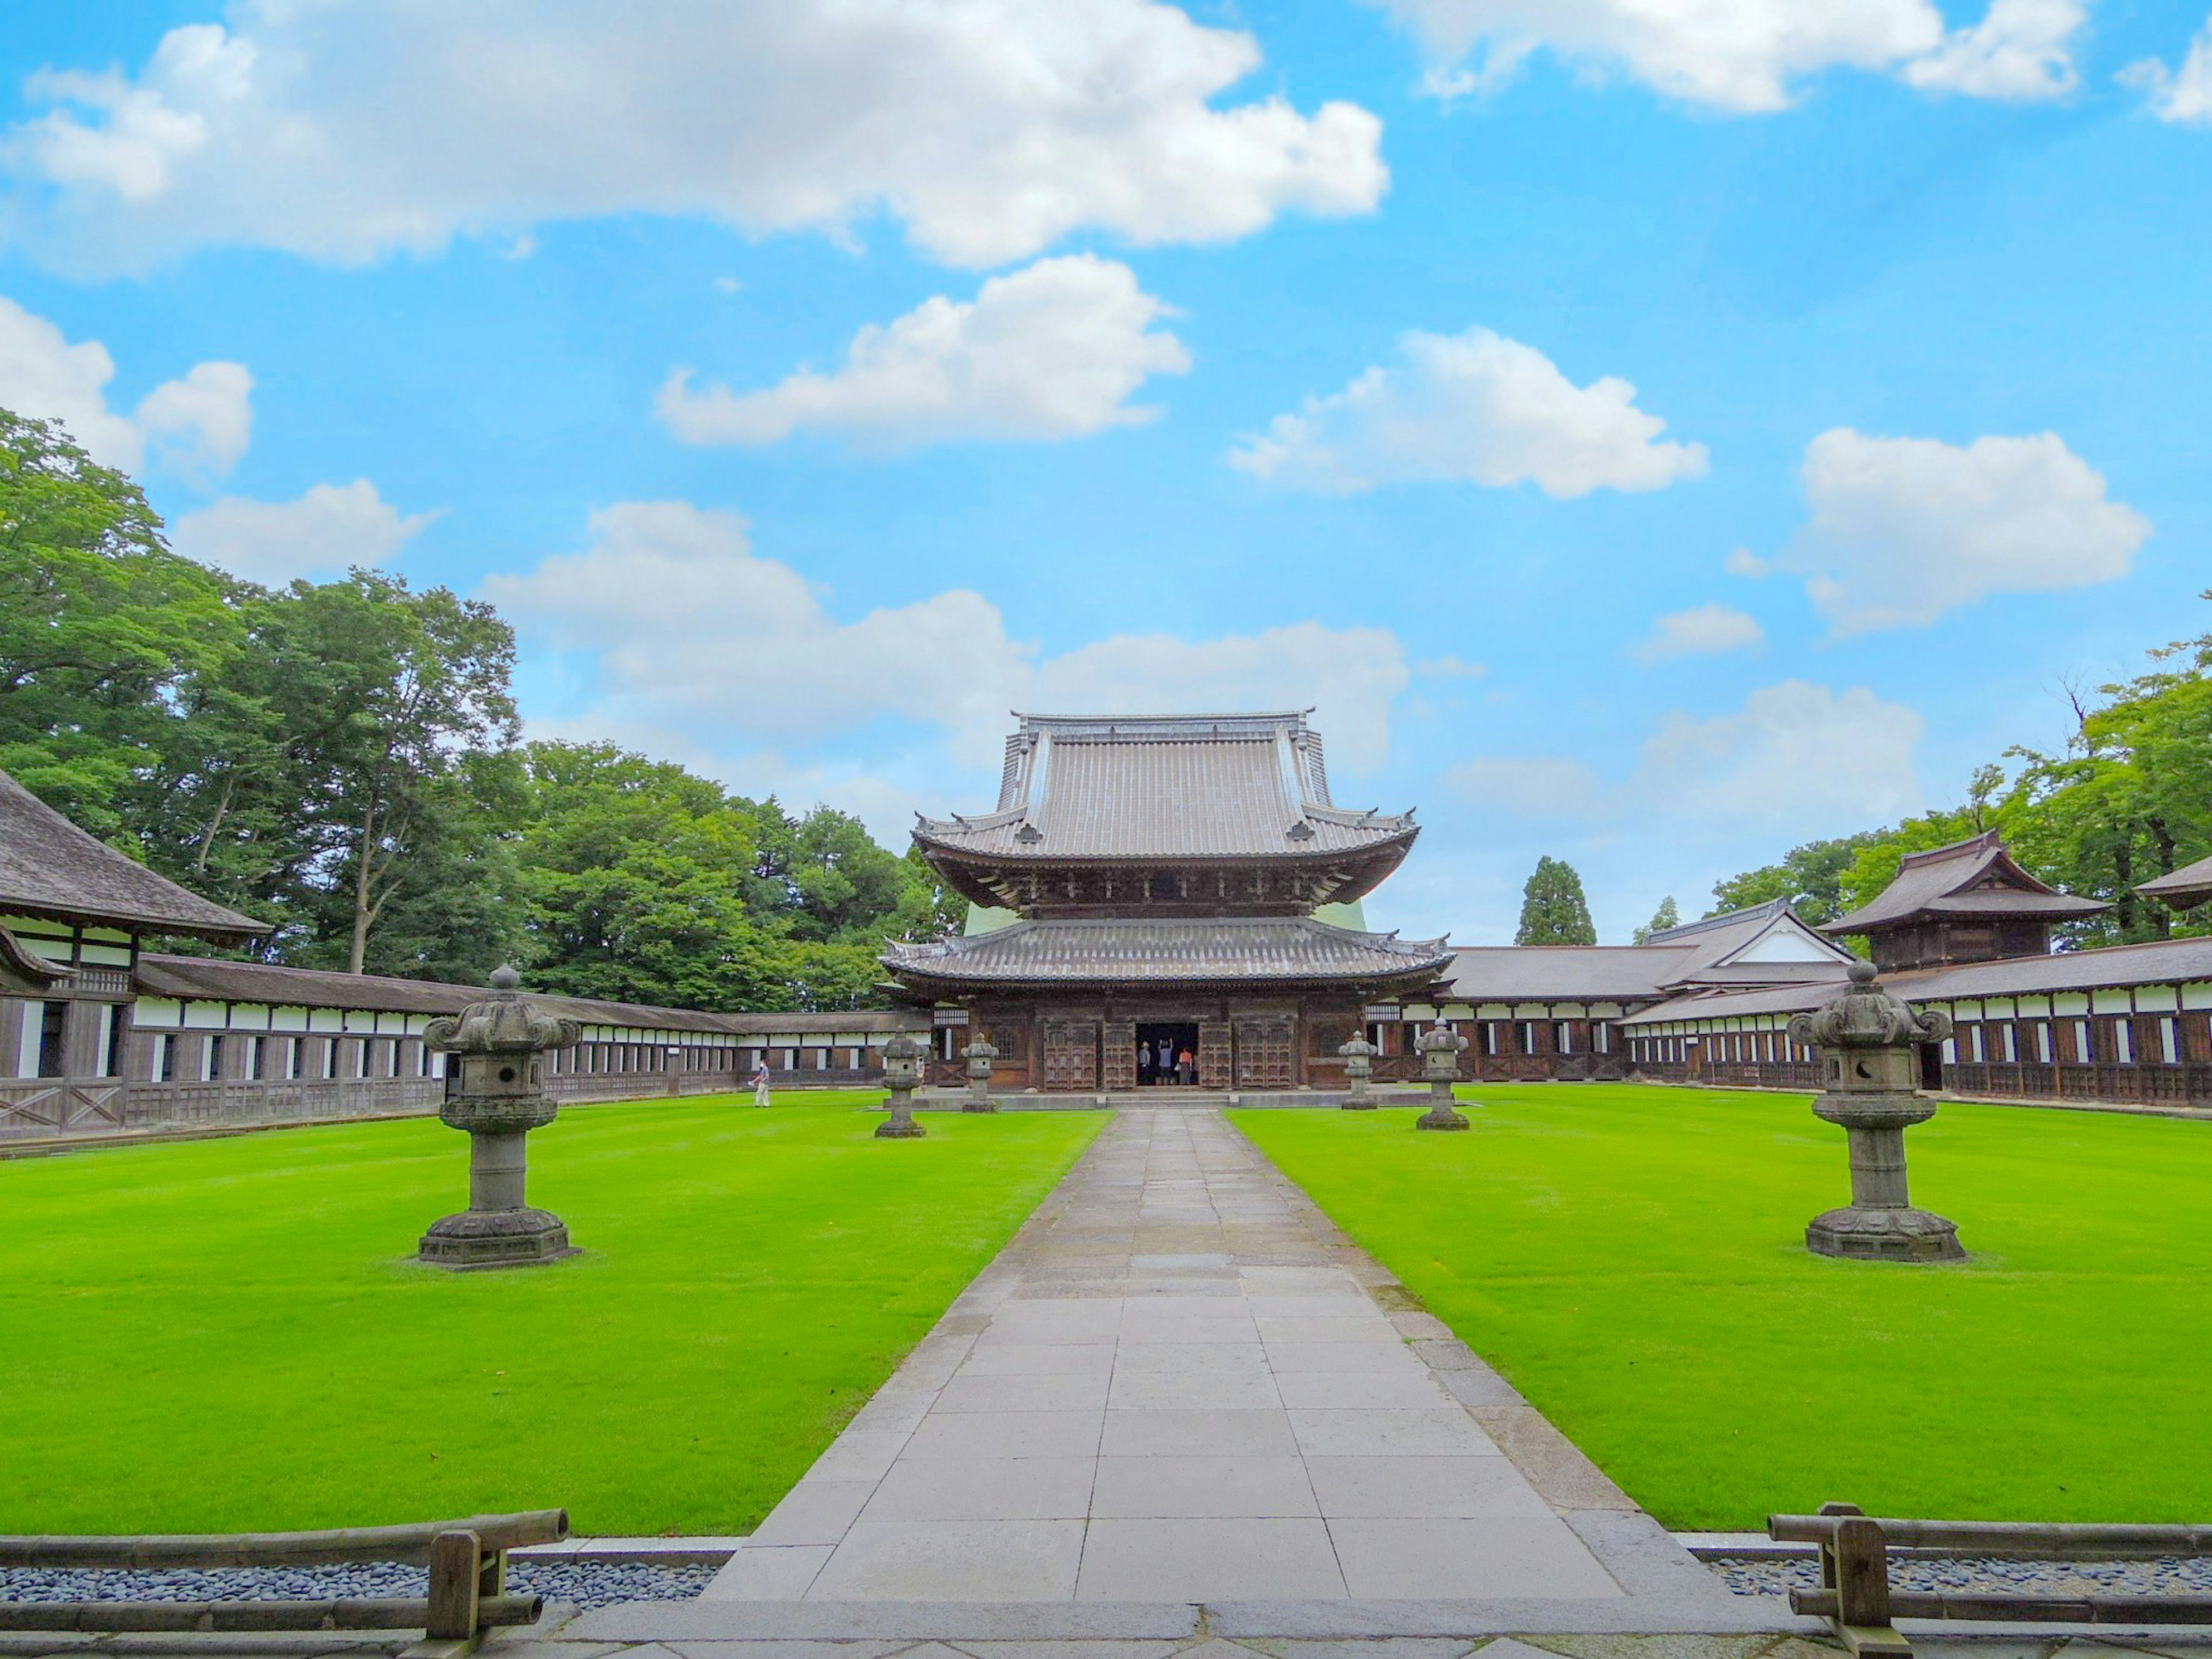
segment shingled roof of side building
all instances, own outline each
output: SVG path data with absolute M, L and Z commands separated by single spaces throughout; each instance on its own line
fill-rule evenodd
M 2138 884 L 2135 890 L 2176 908 L 2187 908 L 2212 899 L 2212 855 L 2177 869 L 2168 874 Z
M 1412 815 L 1341 810 L 1331 799 L 1321 741 L 1301 711 L 1212 715 L 1079 717 L 1024 714 L 1007 743 L 998 806 L 991 814 L 919 819 L 915 838 L 925 846 L 1011 862 L 1181 859 L 1237 860 L 1301 859 L 1409 847 L 1418 830 Z
M 1786 900 L 1777 900 L 1651 933 L 1643 945 L 1620 946 L 1463 946 L 1454 950 L 1450 977 L 1452 999 L 1470 1003 L 1534 1000 L 1643 1001 L 1668 997 L 1687 989 L 1841 981 L 1852 958 L 1849 952 L 1809 929 Z
M 137 933 L 191 935 L 230 943 L 270 931 L 269 925 L 200 897 L 98 840 L 44 802 L 10 775 L 0 771 L 0 912 L 93 925 L 108 925 Z
M 2056 921 L 2100 914 L 2112 908 L 2105 902 L 2061 893 L 2030 874 L 2012 858 L 1996 830 L 1957 842 L 1905 855 L 1893 881 L 1867 904 L 1825 923 L 1821 931 L 1832 935 L 1864 934 L 1909 925 L 1923 918 L 1977 917 Z

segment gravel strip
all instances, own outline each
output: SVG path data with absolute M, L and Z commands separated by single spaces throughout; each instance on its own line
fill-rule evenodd
M 2172 1558 L 2134 1561 L 2033 1561 L 1988 1559 L 1905 1557 L 1893 1554 L 1888 1562 L 1892 1589 L 1921 1592 L 1963 1591 L 2057 1595 L 2106 1594 L 2212 1594 L 2212 1558 Z M 1717 1557 L 1706 1563 L 1735 1595 L 1782 1596 L 1790 1589 L 1819 1588 L 1818 1562 L 1812 1557 L 1779 1559 Z
M 424 1569 L 388 1562 L 312 1567 L 152 1571 L 0 1569 L 0 1601 L 173 1601 L 422 1598 L 428 1594 Z M 574 1561 L 510 1563 L 509 1590 L 592 1609 L 624 1602 L 680 1601 L 696 1598 L 720 1569 L 714 1565 Z

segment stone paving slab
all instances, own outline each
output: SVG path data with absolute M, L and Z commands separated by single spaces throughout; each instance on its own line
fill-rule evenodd
M 696 1616 L 744 1628 L 769 1604 L 949 1603 L 1299 1607 L 1418 1602 L 1705 1603 L 1723 1629 L 1743 1611 L 1722 1587 L 1310 1204 L 1214 1110 L 1126 1110 L 1109 1125 L 1068 1176 L 709 1586 Z M 647 1615 L 612 1608 L 582 1622 L 594 1631 Z M 1404 1619 L 1386 1612 L 1359 1624 L 1389 1634 Z M 1609 1510 L 1621 1525 L 1593 1528 L 1588 1515 Z

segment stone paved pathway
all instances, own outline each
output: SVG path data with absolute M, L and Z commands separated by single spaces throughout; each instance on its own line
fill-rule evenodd
M 1352 1247 L 1214 1111 L 1123 1110 L 1051 1198 L 733 1558 L 708 1598 L 781 1601 L 1143 1602 L 1621 1597 L 1626 1591 L 1564 1513 L 1584 1507 L 1657 1529 L 1428 1315 L 1390 1307 L 1389 1277 Z M 1486 1418 L 1516 1453 L 1509 1457 L 1483 1426 Z

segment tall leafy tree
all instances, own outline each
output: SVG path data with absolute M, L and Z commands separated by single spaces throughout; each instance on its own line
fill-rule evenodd
M 1860 852 L 1878 842 L 1882 832 L 1869 831 L 1806 843 L 1791 849 L 1781 861 L 1727 878 L 1714 885 L 1715 907 L 1705 913 L 1710 916 L 1751 908 L 1785 898 L 1808 925 L 1820 926 L 1848 908 L 1844 886 Z
M 27 419 L 0 408 L 0 767 L 98 834 L 126 838 L 137 773 L 179 735 L 180 713 L 170 696 L 184 676 L 221 658 L 238 637 L 228 580 L 168 550 L 160 520 L 129 477 L 96 464 L 58 422 Z
M 1516 945 L 1595 945 L 1596 935 L 1579 874 L 1568 863 L 1543 855 L 1525 885 L 1522 908 L 1515 941 Z
M 1635 930 L 1632 938 L 1634 943 L 1640 945 L 1646 943 L 1653 934 L 1669 930 L 1680 925 L 1679 908 L 1674 897 L 1670 895 L 1663 898 L 1649 923 Z
M 514 632 L 489 607 L 439 586 L 416 592 L 401 578 L 357 568 L 341 582 L 294 585 L 276 615 L 270 644 L 282 666 L 272 694 L 302 785 L 302 819 L 313 852 L 307 908 L 313 915 L 316 955 L 342 955 L 347 971 L 363 972 L 378 921 L 402 897 L 434 889 L 498 830 L 496 800 L 485 793 L 501 780 L 479 757 L 514 744 L 520 725 L 509 690 Z

